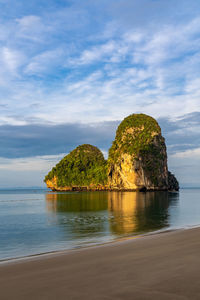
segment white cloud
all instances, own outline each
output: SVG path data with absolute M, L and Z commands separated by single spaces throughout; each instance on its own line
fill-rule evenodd
M 39 16 L 29 15 L 27 16 L 25 16 L 20 19 L 18 19 L 16 20 L 20 26 L 21 28 L 21 30 L 26 30 L 32 28 L 36 26 L 38 26 L 38 24 L 41 24 L 41 18 Z
M 16 118 L 12 117 L 8 117 L 0 116 L 0 125 L 13 125 L 20 126 L 25 125 L 28 123 L 24 120 L 20 120 Z
M 197 149 L 192 149 L 184 151 L 178 152 L 172 155 L 171 157 L 176 158 L 188 158 L 192 160 L 196 159 L 200 160 L 200 148 L 195 148 Z
M 5 170 L 16 171 L 35 171 L 46 172 L 50 171 L 52 167 L 62 159 L 66 154 L 57 154 L 59 155 L 38 156 L 34 157 L 22 158 L 15 158 L 11 159 L 1 158 L 0 156 L 0 169 L 1 171 Z
M 15 20 L 17 24 L 16 38 L 19 39 L 24 39 L 29 40 L 33 42 L 39 43 L 45 43 L 46 45 L 45 34 L 50 32 L 53 28 L 48 24 L 44 24 L 42 18 L 39 16 L 32 15 L 28 15 L 21 18 L 19 18 Z
M 64 157 L 64 154 L 57 154 L 59 155 L 39 156 L 26 158 L 10 159 L 0 158 L 0 188 L 15 187 L 26 187 L 35 186 L 46 187 L 43 181 L 45 176 L 55 165 L 57 163 Z
M 17 75 L 18 68 L 25 63 L 25 55 L 21 52 L 17 50 L 6 47 L 2 47 L 1 49 L 0 47 L 0 62 L 2 69 L 1 67 L 1 72 L 4 71 L 10 72 L 13 75 Z
M 101 45 L 92 47 L 91 49 L 84 50 L 82 54 L 81 54 L 79 58 L 71 60 L 71 64 L 75 64 L 79 65 L 89 64 L 102 60 L 106 59 L 106 57 L 111 55 L 115 50 L 116 46 L 115 42 L 111 40 L 111 41 Z
M 30 74 L 42 74 L 53 68 L 57 67 L 63 62 L 64 58 L 64 50 L 59 48 L 57 49 L 51 50 L 43 52 L 39 54 L 32 58 L 31 59 L 25 69 L 25 73 Z
M 188 94 L 192 94 L 190 93 L 197 94 L 199 97 L 200 91 L 199 87 L 200 85 L 200 78 L 194 78 L 196 79 L 188 80 L 188 81 L 185 87 L 185 92 Z

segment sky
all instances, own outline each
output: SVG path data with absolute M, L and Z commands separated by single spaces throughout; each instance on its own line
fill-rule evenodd
M 160 125 L 167 144 L 169 169 L 176 175 L 182 187 L 193 186 L 200 186 L 200 9 L 200 2 L 195 0 L 70 0 L 0 0 L 0 188 L 13 187 L 44 186 L 43 179 L 45 175 L 61 158 L 82 143 L 89 143 L 98 146 L 106 156 L 115 135 L 116 128 L 125 117 L 133 113 L 144 113 L 156 118 Z

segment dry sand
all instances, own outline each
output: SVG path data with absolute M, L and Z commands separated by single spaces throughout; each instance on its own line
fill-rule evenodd
M 177 231 L 143 237 L 135 239 L 92 248 L 42 256 L 36 258 L 18 262 L 13 262 L 0 265 L 0 299 L 20 299 L 33 300 L 42 299 L 54 300 L 67 299 L 87 299 L 91 300 L 116 299 L 157 299 L 161 300 L 170 299 L 200 299 L 200 228 Z

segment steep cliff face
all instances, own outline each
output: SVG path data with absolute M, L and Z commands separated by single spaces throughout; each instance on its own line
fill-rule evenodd
M 48 188 L 59 191 L 78 190 L 87 190 L 91 189 L 94 190 L 98 189 L 99 190 L 104 189 L 107 183 L 107 171 L 106 162 L 101 152 L 98 148 L 88 144 L 85 144 L 78 147 L 60 161 L 48 174 L 45 178 L 45 182 Z
M 142 114 L 133 114 L 123 120 L 119 126 L 116 133 L 116 137 L 109 152 L 108 165 L 109 186 L 113 189 L 136 189 L 143 190 L 141 189 L 154 190 L 168 190 L 168 176 L 167 157 L 165 141 L 161 134 L 161 130 L 156 120 L 149 116 Z

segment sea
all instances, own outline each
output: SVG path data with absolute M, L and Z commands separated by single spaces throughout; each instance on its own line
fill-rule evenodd
M 178 192 L 103 192 L 73 192 L 61 193 L 53 192 L 43 189 L 11 189 L 7 190 L 0 190 L 0 261 L 69 249 L 74 249 L 91 246 L 151 233 L 183 228 L 188 228 L 200 226 L 200 189 L 182 189 Z

